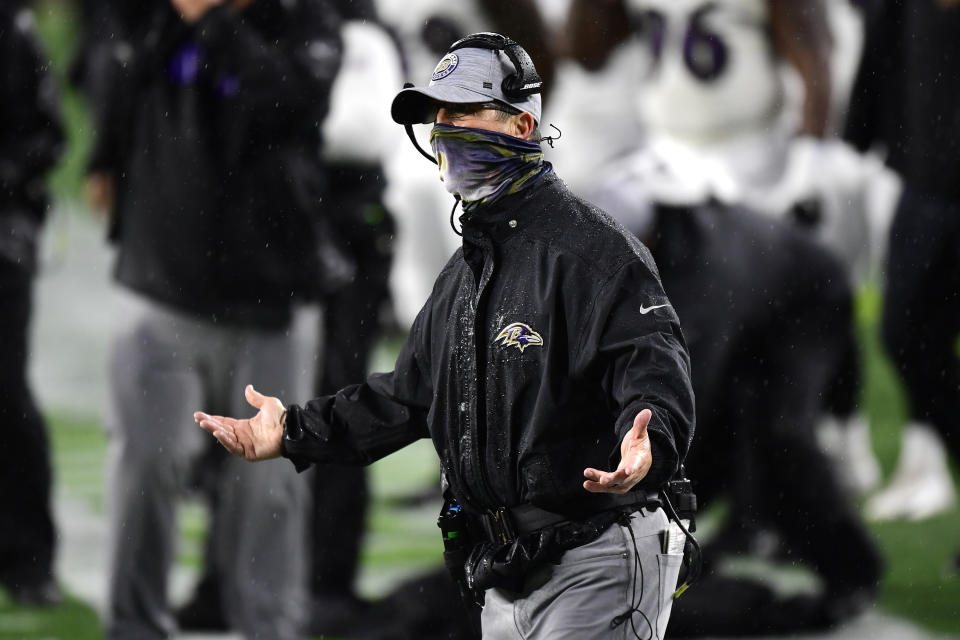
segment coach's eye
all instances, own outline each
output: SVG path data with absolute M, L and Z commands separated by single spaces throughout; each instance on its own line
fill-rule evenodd
M 442 105 L 448 118 L 455 119 L 462 118 L 475 115 L 485 108 L 484 104 L 449 104 L 445 105 Z

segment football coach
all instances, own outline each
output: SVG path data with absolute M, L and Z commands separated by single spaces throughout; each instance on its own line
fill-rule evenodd
M 462 245 L 440 273 L 397 358 L 395 369 L 298 407 L 246 387 L 246 400 L 259 411 L 249 420 L 195 413 L 195 419 L 228 450 L 251 461 L 285 456 L 301 471 L 314 463 L 369 464 L 421 438 L 431 438 L 442 464 L 449 513 L 463 519 L 461 563 L 446 562 L 467 592 L 480 602 L 483 638 L 605 639 L 664 636 L 682 559 L 663 547 L 669 520 L 654 496 L 682 465 L 694 432 L 694 405 L 688 354 L 678 321 L 647 248 L 603 212 L 571 193 L 543 158 L 539 132 L 542 84 L 526 51 L 500 34 L 482 33 L 454 42 L 425 87 L 407 87 L 394 98 L 391 115 L 400 125 L 431 124 L 430 145 L 444 185 L 461 205 Z

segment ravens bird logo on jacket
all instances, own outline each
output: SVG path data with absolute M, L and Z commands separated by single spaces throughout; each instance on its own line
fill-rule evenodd
M 520 322 L 515 322 L 502 329 L 495 339 L 495 342 L 499 340 L 502 346 L 517 346 L 522 353 L 528 346 L 540 346 L 544 343 L 541 335 L 535 331 L 529 326 Z

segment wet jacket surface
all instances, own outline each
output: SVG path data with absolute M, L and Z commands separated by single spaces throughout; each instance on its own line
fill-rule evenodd
M 613 470 L 620 460 L 620 443 L 640 410 L 650 408 L 653 467 L 638 488 L 655 487 L 669 478 L 687 453 L 695 424 L 687 352 L 677 319 L 664 292 L 648 250 L 603 213 L 572 195 L 557 177 L 549 175 L 535 186 L 463 217 L 463 244 L 438 277 L 431 296 L 418 316 L 391 373 L 372 375 L 366 382 L 288 409 L 282 452 L 301 469 L 313 462 L 370 463 L 420 438 L 432 438 L 453 493 L 470 508 L 481 510 L 524 503 L 571 516 L 595 513 L 610 505 L 610 497 L 583 490 L 583 470 L 589 466 Z
M 245 325 L 281 326 L 289 320 L 291 298 L 310 290 L 317 282 L 315 222 L 321 217 L 325 180 L 318 153 L 320 145 L 319 125 L 327 112 L 330 89 L 339 65 L 341 49 L 337 19 L 325 0 L 258 0 L 240 14 L 224 5 L 211 9 L 194 25 L 186 25 L 166 2 L 153 4 L 126 20 L 125 40 L 117 46 L 119 66 L 99 124 L 100 137 L 91 162 L 92 171 L 106 170 L 118 177 L 117 212 L 112 237 L 119 249 L 115 276 L 122 284 L 154 300 L 212 320 Z

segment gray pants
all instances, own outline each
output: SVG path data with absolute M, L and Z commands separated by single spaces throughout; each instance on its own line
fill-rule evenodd
M 311 381 L 299 371 L 290 332 L 235 328 L 199 320 L 129 295 L 123 302 L 122 325 L 115 335 L 110 366 L 112 413 L 108 421 L 109 440 L 107 490 L 111 525 L 107 635 L 112 640 L 168 638 L 176 629 L 167 598 L 167 580 L 175 550 L 177 504 L 190 466 L 211 438 L 194 423 L 191 412 L 199 409 L 216 414 L 249 417 L 256 411 L 244 401 L 243 387 L 251 382 L 260 392 L 285 398 L 305 398 Z M 283 640 L 300 638 L 306 609 L 305 575 L 306 485 L 288 460 L 280 459 L 252 464 L 230 455 L 222 470 L 217 518 L 216 565 L 222 580 L 224 610 L 230 625 L 250 639 Z
M 486 591 L 486 603 L 480 616 L 484 640 L 601 640 L 664 637 L 672 605 L 672 595 L 676 587 L 682 556 L 662 554 L 661 534 L 667 527 L 667 519 L 662 510 L 651 512 L 641 510 L 632 515 L 630 528 L 615 523 L 599 538 L 593 542 L 565 553 L 559 565 L 547 564 L 528 578 L 523 594 L 515 594 L 495 589 Z M 638 610 L 611 629 L 611 620 L 630 611 L 635 605 Z

